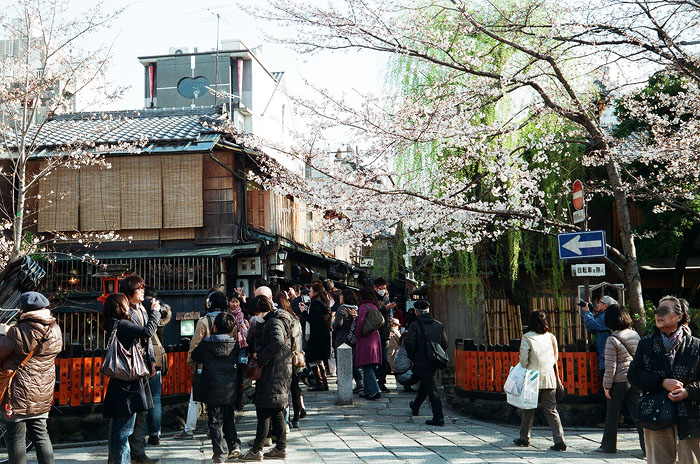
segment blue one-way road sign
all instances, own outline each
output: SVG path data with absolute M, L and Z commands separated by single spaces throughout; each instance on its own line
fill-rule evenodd
M 600 230 L 591 231 L 572 233 L 564 233 L 558 235 L 558 242 L 559 256 L 561 260 L 594 257 L 603 257 L 607 255 L 605 231 Z

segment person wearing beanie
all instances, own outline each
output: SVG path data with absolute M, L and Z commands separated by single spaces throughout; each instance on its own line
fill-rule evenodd
M 193 374 L 202 371 L 202 365 L 192 360 L 191 354 L 201 341 L 211 335 L 215 320 L 218 314 L 223 311 L 227 311 L 228 305 L 228 299 L 222 291 L 212 289 L 207 295 L 205 302 L 205 308 L 207 313 L 197 321 L 194 333 L 191 340 L 187 358 L 187 362 L 192 370 Z M 190 399 L 185 427 L 182 431 L 172 437 L 178 439 L 193 439 L 196 426 L 196 422 L 200 409 L 200 402 L 193 389 Z
M 9 462 L 17 463 L 26 462 L 26 436 L 29 435 L 35 447 L 39 464 L 53 463 L 53 450 L 47 429 L 47 418 L 52 405 L 55 382 L 54 360 L 62 348 L 62 332 L 48 308 L 49 302 L 45 296 L 37 292 L 26 292 L 20 296 L 20 304 L 21 313 L 16 324 L 8 328 L 5 336 L 0 337 L 0 369 L 17 371 L 12 381 L 12 388 L 5 394 L 2 403 L 7 429 L 5 436 L 8 446 Z M 17 370 L 27 354 L 37 349 L 22 368 Z
M 411 411 L 414 416 L 419 415 L 419 409 L 424 400 L 428 398 L 432 408 L 432 418 L 426 421 L 427 425 L 444 426 L 444 418 L 441 401 L 438 395 L 434 378 L 437 369 L 428 361 L 426 346 L 427 342 L 437 342 L 445 349 L 447 349 L 447 339 L 442 324 L 433 318 L 430 312 L 430 305 L 426 300 L 415 301 L 414 307 L 417 315 L 416 321 L 409 326 L 405 341 L 405 346 L 408 357 L 413 363 L 414 373 L 420 381 L 420 388 L 414 401 L 410 403 Z

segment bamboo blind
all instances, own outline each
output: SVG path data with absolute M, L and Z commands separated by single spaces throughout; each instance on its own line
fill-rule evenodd
M 120 237 L 124 240 L 129 240 L 129 236 L 133 240 L 157 240 L 160 238 L 159 229 L 126 229 L 124 230 L 120 230 L 119 233 Z
M 531 299 L 531 307 L 534 309 L 540 309 L 545 310 L 548 316 L 551 331 L 557 338 L 560 345 L 574 344 L 576 340 L 587 339 L 587 332 L 581 316 L 579 316 L 578 306 L 575 305 L 576 299 L 573 297 L 565 297 L 556 299 L 552 296 L 545 296 Z
M 80 231 L 96 231 L 119 230 L 121 221 L 120 192 L 120 171 L 118 162 L 112 161 L 112 167 L 109 169 L 98 166 L 83 166 L 80 170 Z
M 491 298 L 483 301 L 487 340 L 487 344 L 494 344 L 507 345 L 513 339 L 520 339 L 523 333 L 521 312 L 520 307 L 512 304 L 505 298 Z
M 162 184 L 163 206 L 163 229 L 203 227 L 202 160 L 201 155 L 171 155 L 162 158 Z
M 177 228 L 175 229 L 160 229 L 160 239 L 163 240 L 188 239 L 195 239 L 195 228 Z
M 80 175 L 79 170 L 61 167 L 54 169 L 52 173 L 40 180 L 40 195 L 38 217 L 38 232 L 57 231 L 79 231 L 79 183 Z
M 121 226 L 126 229 L 160 229 L 162 225 L 162 191 L 161 158 L 156 156 L 127 156 L 120 159 L 121 179 Z

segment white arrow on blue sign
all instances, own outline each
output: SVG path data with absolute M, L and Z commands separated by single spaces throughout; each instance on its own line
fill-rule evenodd
M 607 255 L 605 231 L 601 230 L 572 233 L 564 233 L 558 235 L 558 242 L 559 256 L 561 260 L 594 257 L 603 257 Z

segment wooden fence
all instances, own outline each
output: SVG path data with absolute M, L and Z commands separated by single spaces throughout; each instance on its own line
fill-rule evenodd
M 455 367 L 455 386 L 467 391 L 496 392 L 501 392 L 511 367 L 518 363 L 519 353 L 507 347 L 465 346 L 464 342 L 459 339 L 456 343 L 457 348 L 454 355 Z M 597 395 L 600 390 L 600 383 L 596 352 L 560 352 L 558 363 L 561 379 L 567 394 L 579 396 Z
M 575 297 L 566 297 L 556 298 L 548 294 L 548 296 L 534 297 L 530 299 L 530 310 L 539 309 L 545 310 L 548 316 L 551 330 L 561 345 L 568 345 L 575 344 L 577 340 L 585 340 L 589 337 L 582 320 L 579 315 Z M 507 298 L 491 298 L 484 300 L 483 307 L 485 330 L 485 342 L 492 345 L 507 344 L 514 339 L 521 339 L 523 332 L 523 321 L 527 324 L 527 309 L 522 308 L 518 305 L 513 305 Z
M 59 406 L 78 406 L 90 404 L 94 405 L 102 402 L 106 393 L 109 378 L 103 376 L 100 372 L 103 358 L 99 357 L 57 358 L 55 362 L 57 369 L 57 386 L 54 392 L 54 405 Z M 172 352 L 167 354 L 169 370 L 166 376 L 162 377 L 163 388 L 162 395 L 189 394 L 191 385 L 191 371 L 186 361 L 188 352 Z

